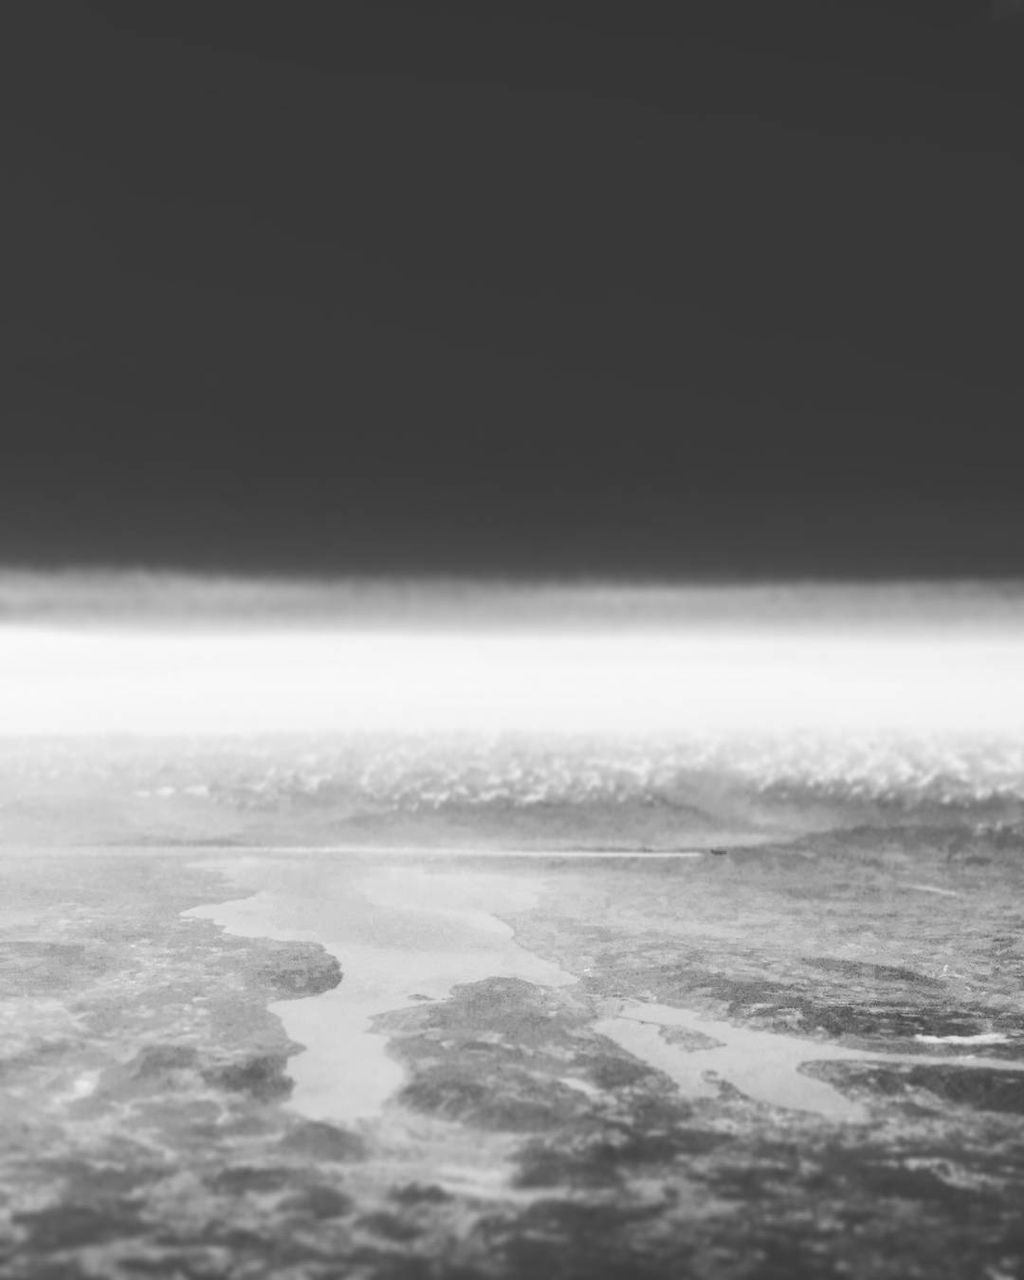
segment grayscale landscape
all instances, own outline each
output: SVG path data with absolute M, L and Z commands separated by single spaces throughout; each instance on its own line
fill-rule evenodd
M 0 5 L 0 194 L 5 248 L 0 333 L 0 1280 L 1024 1280 L 1024 359 L 1024 0 L 301 0 L 48 0 Z
M 1024 1252 L 1024 824 L 1020 748 L 1006 741 L 746 741 L 532 738 L 522 735 L 436 738 L 377 735 L 191 741 L 6 740 L 0 763 L 0 915 L 3 1274 L 14 1280 L 145 1277 L 437 1278 L 504 1277 L 1019 1277 Z

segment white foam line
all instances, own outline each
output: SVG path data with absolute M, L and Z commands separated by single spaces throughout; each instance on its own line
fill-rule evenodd
M 249 855 L 302 855 L 311 854 L 361 856 L 461 857 L 478 859 L 499 858 L 539 859 L 612 860 L 689 859 L 709 856 L 710 849 L 660 850 L 513 849 L 462 847 L 424 846 L 337 845 L 333 846 L 235 845 L 204 845 L 188 850 L 195 853 L 220 855 L 233 853 Z
M 974 1045 L 1003 1044 L 1010 1043 L 1011 1037 L 1006 1034 L 997 1032 L 988 1032 L 972 1035 L 951 1035 L 941 1036 L 916 1033 L 914 1039 L 923 1043 L 957 1045 Z
M 952 890 L 926 884 L 913 882 L 901 882 L 899 887 L 945 896 L 954 897 L 959 896 L 957 892 Z
M 101 845 L 60 843 L 51 845 L 0 846 L 0 860 L 28 856 L 32 858 L 89 854 L 105 857 L 124 857 L 186 855 L 190 862 L 200 862 L 207 857 L 219 860 L 235 855 L 250 857 L 259 856 L 323 855 L 380 858 L 459 858 L 483 860 L 511 859 L 534 860 L 678 860 L 702 858 L 710 853 L 710 849 L 669 851 L 508 849 L 462 847 L 357 845 L 319 846 L 180 844 Z

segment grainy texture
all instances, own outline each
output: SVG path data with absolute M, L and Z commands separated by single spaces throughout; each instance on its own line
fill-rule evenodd
M 976 838 L 970 856 L 952 858 L 935 833 L 908 831 L 873 840 L 864 832 L 688 862 L 543 863 L 543 899 L 510 918 L 518 943 L 558 963 L 579 980 L 557 990 L 498 975 L 378 1017 L 377 1027 L 406 1071 L 405 1085 L 376 1121 L 355 1132 L 289 1110 L 291 1044 L 267 1003 L 328 992 L 343 980 L 336 960 L 317 944 L 234 937 L 182 910 L 231 895 L 216 871 L 177 852 L 4 855 L 3 885 L 4 1272 L 13 1278 L 81 1276 L 707 1276 L 1014 1276 L 1024 1255 L 1024 1075 L 957 1061 L 967 1050 L 925 1047 L 913 1037 L 1002 1033 L 985 1058 L 1024 1063 L 1022 868 L 1016 851 Z M 669 1078 L 594 1030 L 602 1012 L 621 1000 L 656 1001 L 751 1027 L 879 1052 L 877 1061 L 828 1061 L 804 1069 L 866 1107 L 868 1123 L 851 1125 L 758 1103 L 721 1077 L 706 1097 L 685 1098 Z M 702 1052 L 701 1036 L 663 1030 L 684 1054 Z M 916 876 L 944 894 L 899 887 L 909 857 Z M 886 1061 L 886 1054 L 927 1052 L 930 1065 Z M 484 881 L 500 869 L 493 859 L 475 860 L 470 872 Z

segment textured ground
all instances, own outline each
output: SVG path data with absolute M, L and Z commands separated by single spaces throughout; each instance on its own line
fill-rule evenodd
M 404 1066 L 404 1083 L 376 1119 L 348 1126 L 297 1114 L 292 1074 L 300 1049 L 268 1006 L 345 989 L 339 960 L 317 942 L 236 936 L 188 910 L 245 896 L 211 855 L 181 849 L 8 848 L 0 858 L 0 1195 L 0 1273 L 14 1280 L 67 1277 L 534 1277 L 975 1277 L 998 1280 L 1024 1275 L 1024 1073 L 999 1068 L 1024 1062 L 1024 838 L 1017 824 L 954 814 L 935 825 L 889 812 L 886 819 L 679 862 L 476 859 L 427 859 L 418 874 L 527 877 L 541 889 L 534 903 L 500 912 L 519 946 L 566 972 L 566 983 L 549 987 L 499 973 L 455 987 L 446 999 L 418 1000 L 413 972 L 407 1001 L 375 1020 L 387 1052 Z M 743 1028 L 859 1052 L 798 1067 L 861 1109 L 857 1122 L 772 1105 L 731 1082 L 726 1057 L 693 1098 L 672 1077 L 603 1032 L 611 1018 L 636 1007 L 675 1008 Z M 715 1052 L 721 1042 L 693 1028 L 662 1026 L 649 1034 L 681 1056 Z M 303 865 L 315 881 L 317 857 L 338 877 L 339 861 L 316 853 Z

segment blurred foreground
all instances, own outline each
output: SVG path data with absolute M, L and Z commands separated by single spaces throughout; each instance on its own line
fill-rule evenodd
M 839 757 L 806 745 L 722 756 L 711 748 L 505 742 L 374 741 L 105 750 L 40 742 L 7 751 L 3 764 L 5 848 L 0 860 L 4 1043 L 1 1082 L 4 1275 L 38 1277 L 583 1277 L 1018 1276 L 1024 1257 L 1024 818 L 1010 750 L 871 747 Z M 645 858 L 639 846 L 688 856 Z

